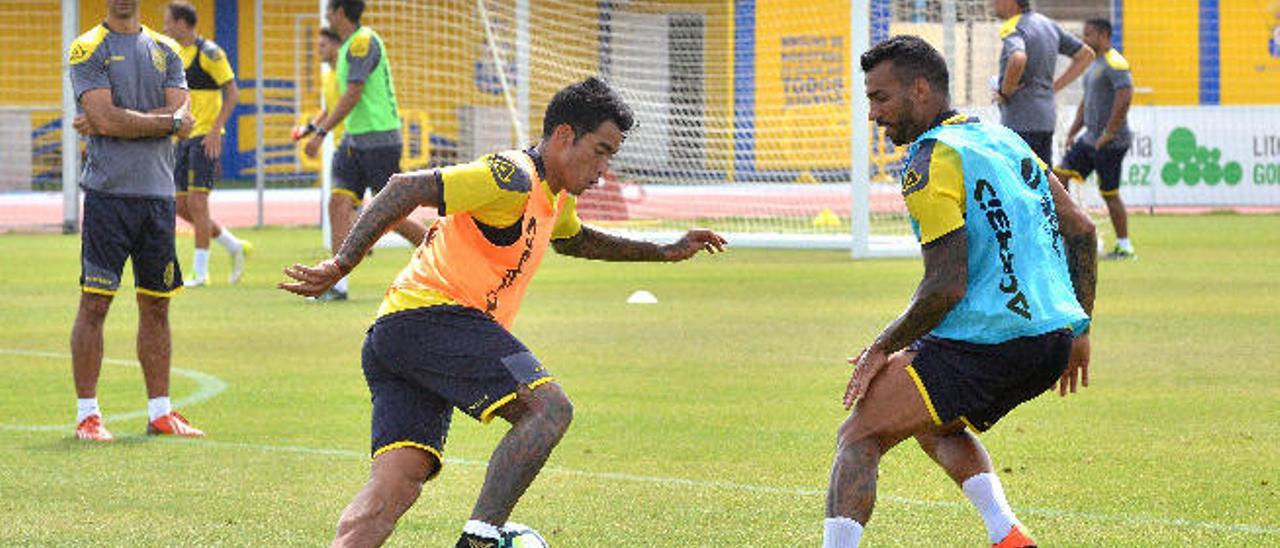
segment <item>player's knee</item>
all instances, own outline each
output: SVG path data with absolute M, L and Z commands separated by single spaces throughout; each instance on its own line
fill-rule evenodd
M 381 501 L 373 500 L 364 504 L 354 503 L 346 509 L 338 521 L 336 535 L 332 546 L 355 546 L 368 545 L 361 539 L 378 538 L 384 538 L 389 535 L 394 528 L 399 514 L 393 515 L 388 511 L 391 507 Z
M 837 431 L 837 449 L 838 453 L 858 452 L 870 450 L 880 451 L 884 445 L 883 435 L 864 420 L 860 420 L 856 413 L 841 424 Z
M 139 295 L 137 300 L 139 308 L 140 315 L 149 320 L 154 321 L 162 321 L 167 320 L 169 307 L 169 298 L 155 297 L 144 295 Z
M 86 293 L 82 295 L 80 303 L 80 312 L 87 317 L 98 319 L 105 318 L 109 310 L 112 300 L 110 296 L 99 295 Z
M 572 422 L 574 413 L 574 407 L 571 401 L 562 390 L 549 391 L 542 399 L 542 408 L 539 413 L 550 426 L 562 433 L 566 431 Z

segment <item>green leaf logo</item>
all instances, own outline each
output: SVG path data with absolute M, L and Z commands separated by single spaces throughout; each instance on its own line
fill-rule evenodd
M 1180 182 L 1190 186 L 1195 186 L 1202 182 L 1209 186 L 1215 186 L 1221 182 L 1234 186 L 1243 179 L 1243 167 L 1237 162 L 1229 162 L 1225 165 L 1221 165 L 1222 153 L 1219 148 L 1198 145 L 1195 134 L 1187 127 L 1178 127 L 1169 133 L 1166 144 L 1169 160 L 1161 169 L 1161 179 L 1168 186 L 1177 186 Z

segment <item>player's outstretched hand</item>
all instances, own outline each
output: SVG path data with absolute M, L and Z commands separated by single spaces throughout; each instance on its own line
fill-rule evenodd
M 1065 396 L 1069 388 L 1071 394 L 1076 393 L 1078 380 L 1080 386 L 1087 387 L 1089 383 L 1088 370 L 1090 359 L 1091 346 L 1088 333 L 1079 336 L 1074 340 L 1068 364 L 1059 381 L 1059 390 L 1060 396 Z
M 702 250 L 712 253 L 723 252 L 727 242 L 724 238 L 710 230 L 704 229 L 694 229 L 689 231 L 679 240 L 662 248 L 665 261 L 674 262 L 682 261 L 692 257 Z
M 312 267 L 300 264 L 295 264 L 284 269 L 284 274 L 296 281 L 278 283 L 278 288 L 295 294 L 307 297 L 317 297 L 334 285 L 343 277 L 343 273 L 335 259 L 329 259 Z
M 848 359 L 849 363 L 855 366 L 846 389 L 843 401 L 846 410 L 851 409 L 856 400 L 865 396 L 867 389 L 874 378 L 887 365 L 888 355 L 883 351 L 868 347 L 861 352 L 858 357 Z

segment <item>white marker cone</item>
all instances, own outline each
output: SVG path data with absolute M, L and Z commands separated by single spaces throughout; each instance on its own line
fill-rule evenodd
M 651 292 L 644 290 L 639 290 L 631 294 L 627 301 L 628 304 L 656 304 L 658 301 L 656 297 Z

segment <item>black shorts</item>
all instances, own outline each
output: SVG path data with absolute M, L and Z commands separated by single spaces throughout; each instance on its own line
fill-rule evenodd
M 487 424 L 499 408 L 516 397 L 517 387 L 533 388 L 553 380 L 549 373 L 526 347 L 504 328 L 479 310 L 466 307 L 446 305 L 412 309 L 380 317 L 368 330 L 362 353 L 362 366 L 372 397 L 372 457 L 397 447 L 418 447 L 441 459 L 454 407 Z
M 1013 339 L 999 344 L 987 345 L 927 336 L 912 344 L 910 350 L 918 353 L 907 369 L 915 381 L 936 424 L 945 425 L 959 419 L 976 431 L 986 431 L 1017 406 L 1036 397 L 1053 386 L 1067 366 L 1074 337 L 1070 330 L 1064 329 L 1040 335 Z
M 1109 196 L 1119 193 L 1123 159 L 1129 149 L 1129 146 L 1115 147 L 1104 147 L 1101 151 L 1077 138 L 1064 156 L 1061 164 L 1056 171 L 1064 174 L 1069 178 L 1077 178 L 1082 181 L 1096 170 L 1099 178 L 1099 187 L 1102 195 Z
M 216 178 L 219 165 L 219 159 L 212 159 L 208 157 L 202 145 L 204 135 L 179 141 L 175 150 L 174 182 L 177 193 L 184 193 L 190 191 L 208 192 L 212 190 Z
M 125 260 L 131 258 L 137 293 L 159 297 L 170 297 L 184 286 L 176 256 L 175 241 L 175 202 L 173 198 L 150 198 L 117 196 L 86 189 L 83 216 L 80 284 L 83 292 L 107 295 L 114 295 L 119 288 Z
M 1019 131 L 1017 133 L 1046 165 L 1052 165 L 1052 149 L 1053 131 L 1048 131 L 1023 132 Z
M 332 164 L 332 172 L 334 183 L 333 193 L 340 193 L 350 195 L 357 206 L 362 202 L 366 188 L 374 195 L 379 193 L 391 176 L 400 171 L 400 163 L 402 151 L 401 146 L 397 145 L 364 149 L 354 148 L 344 142 L 335 152 Z

